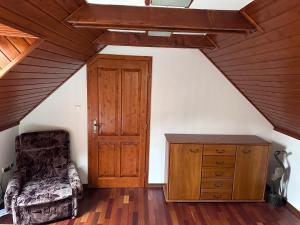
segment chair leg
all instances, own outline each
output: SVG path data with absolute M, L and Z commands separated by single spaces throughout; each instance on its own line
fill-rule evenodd
M 76 197 L 73 197 L 72 200 L 72 218 L 73 218 L 77 217 L 78 213 L 78 202 Z

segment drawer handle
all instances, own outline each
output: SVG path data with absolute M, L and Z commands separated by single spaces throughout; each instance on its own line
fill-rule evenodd
M 225 153 L 225 150 L 223 149 L 216 149 L 216 152 L 220 154 Z
M 194 153 L 198 153 L 199 151 L 199 149 L 190 149 L 189 148 L 190 152 Z
M 216 161 L 216 164 L 219 165 L 223 165 L 224 163 L 224 161 Z
M 213 186 L 220 188 L 220 187 L 224 187 L 224 184 L 222 183 L 215 183 L 215 185 Z
M 241 151 L 246 154 L 251 152 L 251 150 L 249 149 L 245 149 Z
M 219 177 L 224 175 L 224 172 L 215 172 L 215 175 Z
M 221 197 L 221 195 L 219 194 L 215 194 L 213 195 L 214 199 L 220 199 Z

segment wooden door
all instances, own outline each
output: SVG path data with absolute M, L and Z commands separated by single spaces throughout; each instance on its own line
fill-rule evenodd
M 170 200 L 198 200 L 200 197 L 201 173 L 202 155 L 203 145 L 193 144 L 171 144 L 169 156 L 169 187 L 168 191 Z
M 268 157 L 268 146 L 252 146 L 242 145 L 238 146 L 236 158 L 236 164 L 233 195 L 233 200 L 263 200 L 266 182 L 267 171 Z
M 88 113 L 89 117 L 88 121 L 89 131 L 89 154 L 88 158 L 89 166 L 89 185 L 92 187 L 143 187 L 145 182 L 146 176 L 148 143 L 149 103 L 151 78 L 150 73 L 151 61 L 151 57 L 132 57 L 103 55 L 99 55 L 88 64 Z

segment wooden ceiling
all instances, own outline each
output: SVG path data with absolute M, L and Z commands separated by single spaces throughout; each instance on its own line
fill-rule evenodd
M 246 35 L 222 34 L 215 37 L 218 48 L 212 51 L 208 50 L 203 50 L 203 52 L 219 69 L 262 114 L 272 123 L 276 130 L 294 137 L 300 139 L 300 28 L 300 0 L 256 0 L 245 8 L 248 15 L 261 27 L 262 31 Z
M 86 60 L 95 54 L 101 47 L 92 42 L 103 32 L 98 30 L 76 29 L 65 23 L 64 19 L 86 2 L 82 0 L 26 0 L 26 1 L 12 0 L 8 1 L 0 1 L 0 23 L 19 30 L 25 33 L 33 35 L 44 41 L 37 47 L 24 59 L 19 64 L 14 67 L 0 79 L 0 130 L 6 129 L 19 123 L 19 121 L 39 104 L 85 64 Z
M 16 124 L 79 69 L 92 56 L 107 44 L 114 44 L 136 46 L 180 47 L 185 48 L 190 47 L 199 48 L 260 112 L 274 125 L 275 129 L 294 137 L 300 139 L 300 73 L 300 48 L 299 30 L 300 22 L 300 0 L 256 0 L 240 12 L 232 11 L 227 12 L 208 10 L 176 9 L 160 9 L 149 7 L 103 6 L 96 6 L 90 9 L 83 0 L 29 0 L 23 1 L 11 0 L 9 1 L 0 1 L 0 23 L 37 37 L 44 41 L 24 59 L 0 80 L 0 129 L 4 129 Z M 152 30 L 209 32 L 204 38 L 174 36 L 169 38 L 149 37 L 144 34 L 116 34 L 115 32 L 103 31 L 107 28 L 122 28 Z M 162 20 L 161 11 L 163 11 L 164 19 Z
M 34 49 L 37 45 L 39 41 L 38 39 L 29 37 L 18 37 L 10 35 L 11 36 L 6 36 L 0 35 L 0 78 L 6 74 L 13 66 L 19 62 Z M 2 26 L 0 23 L 0 30 Z M 17 32 L 12 32 L 15 33 Z

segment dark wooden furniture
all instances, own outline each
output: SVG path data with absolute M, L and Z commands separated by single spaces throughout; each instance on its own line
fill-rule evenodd
M 167 201 L 255 201 L 259 202 L 264 200 L 268 160 L 269 143 L 259 137 L 243 135 L 200 135 L 178 134 L 166 134 L 167 145 L 166 158 L 166 184 L 164 185 L 165 197 Z

